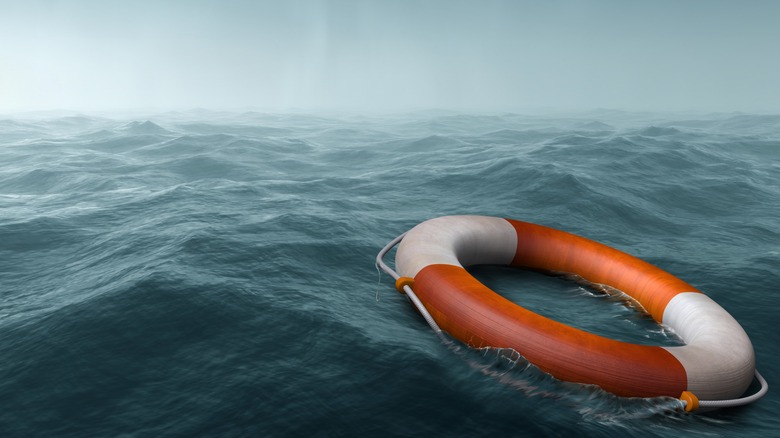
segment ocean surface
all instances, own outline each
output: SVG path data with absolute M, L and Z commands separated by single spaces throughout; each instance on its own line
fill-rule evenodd
M 780 285 L 780 116 L 741 114 L 666 114 L 599 111 L 552 115 L 482 114 L 430 111 L 386 115 L 233 113 L 198 110 L 138 115 L 35 113 L 0 115 L 0 437 L 173 436 L 278 436 L 647 437 L 780 436 L 780 345 L 777 328 Z M 753 405 L 694 415 L 682 413 L 675 399 L 621 399 L 594 387 L 557 381 L 519 358 L 443 344 L 373 263 L 378 251 L 391 239 L 426 219 L 449 214 L 476 214 L 513 218 L 557 227 L 607 244 L 652 262 L 704 291 L 741 322 L 756 348 L 757 366 L 770 384 L 769 394 Z M 479 267 L 473 273 L 507 297 L 539 313 L 600 334 L 634 342 L 674 346 L 680 340 L 618 296 L 592 291 L 570 280 L 508 268 Z

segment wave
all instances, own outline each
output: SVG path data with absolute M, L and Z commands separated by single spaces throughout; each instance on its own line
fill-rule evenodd
M 777 165 L 780 137 L 776 117 L 727 114 L 685 116 L 601 111 L 542 116 L 516 114 L 472 115 L 440 111 L 372 117 L 220 112 L 200 110 L 122 119 L 82 116 L 16 117 L 0 122 L 0 271 L 5 296 L 0 306 L 2 345 L 0 423 L 6 435 L 117 435 L 131 430 L 152 435 L 246 434 L 409 435 L 583 434 L 587 436 L 665 436 L 679 429 L 694 436 L 729 433 L 770 434 L 780 426 L 768 407 L 777 402 L 772 393 L 753 407 L 698 416 L 681 415 L 673 399 L 634 400 L 614 397 L 596 388 L 559 382 L 509 352 L 447 348 L 372 264 L 377 251 L 389 240 L 427 218 L 448 214 L 485 214 L 531 221 L 571 231 L 639 256 L 704 290 L 740 321 L 753 341 L 760 369 L 780 352 L 774 340 L 775 267 L 779 265 L 780 169 Z M 551 317 L 613 337 L 673 346 L 675 337 L 615 297 L 603 296 L 570 281 L 493 268 L 475 268 L 476 274 L 514 300 Z M 739 417 L 750 411 L 750 425 Z
M 143 122 L 135 121 L 130 122 L 118 129 L 129 135 L 161 135 L 170 134 L 172 132 L 148 120 Z
M 682 132 L 680 130 L 672 127 L 665 127 L 651 126 L 638 131 L 638 134 L 651 137 L 666 136 L 671 136 L 678 135 Z

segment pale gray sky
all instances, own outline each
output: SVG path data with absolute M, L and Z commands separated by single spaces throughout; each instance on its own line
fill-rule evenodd
M 0 111 L 51 109 L 93 110 L 210 108 L 215 109 L 288 109 L 393 110 L 436 108 L 467 110 L 584 109 L 597 108 L 721 111 L 780 111 L 780 1 L 456 1 L 450 0 L 222 1 L 10 1 L 0 0 Z

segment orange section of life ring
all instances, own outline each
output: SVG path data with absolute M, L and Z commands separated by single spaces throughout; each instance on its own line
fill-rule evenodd
M 650 397 L 664 395 L 679 395 L 687 386 L 685 368 L 669 353 L 661 347 L 638 345 L 614 340 L 580 330 L 534 313 L 498 295 L 478 281 L 463 268 L 449 265 L 429 265 L 416 276 L 415 291 L 433 317 L 445 332 L 475 348 L 490 347 L 511 348 L 519 352 L 530 362 L 559 379 L 568 381 L 595 384 L 610 392 L 624 396 Z

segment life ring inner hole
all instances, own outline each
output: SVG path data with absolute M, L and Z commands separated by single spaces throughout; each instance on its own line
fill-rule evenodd
M 685 345 L 683 341 L 672 331 L 657 322 L 648 314 L 638 307 L 635 301 L 618 290 L 587 282 L 582 278 L 572 274 L 495 265 L 479 265 L 466 268 L 469 273 L 486 286 L 505 298 L 535 313 L 585 331 L 620 341 L 646 345 L 673 346 Z

